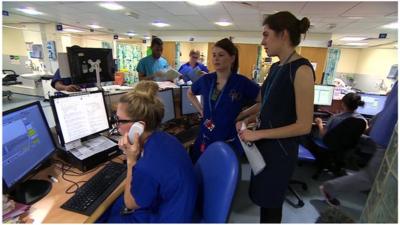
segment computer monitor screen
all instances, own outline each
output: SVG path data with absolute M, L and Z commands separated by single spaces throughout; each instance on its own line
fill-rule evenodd
M 389 79 L 397 79 L 398 75 L 398 66 L 399 65 L 396 64 L 392 65 L 392 66 L 387 77 Z
M 173 98 L 173 89 L 164 89 L 166 90 L 159 91 L 158 95 L 163 103 L 164 105 L 164 116 L 162 120 L 162 124 L 163 123 L 167 122 L 175 118 L 175 110 Z
M 52 138 L 50 130 L 39 101 L 4 112 L 2 121 L 3 123 L 3 142 L 2 146 L 3 150 L 2 158 L 3 166 L 3 183 L 5 183 L 7 189 L 12 189 L 45 161 L 56 149 L 54 141 Z
M 60 136 L 61 143 L 64 144 L 104 131 L 110 128 L 108 117 L 105 104 L 104 97 L 102 92 L 93 92 L 91 93 L 86 93 L 81 95 L 65 96 L 57 96 L 51 97 L 51 104 L 54 116 L 57 126 L 57 130 Z
M 191 102 L 187 96 L 187 93 L 190 87 L 191 86 L 181 86 L 181 111 L 182 115 L 184 115 L 196 113 L 198 112 Z M 202 104 L 202 100 L 201 95 L 198 95 L 196 96 L 200 103 Z
M 334 86 L 322 85 L 314 85 L 314 105 L 329 106 L 332 104 L 333 95 L 334 91 Z
M 100 59 L 99 69 L 100 67 L 100 76 L 101 82 L 114 81 L 114 76 L 115 66 L 112 55 L 112 49 L 96 48 L 87 48 L 71 47 L 67 47 L 68 61 L 71 74 L 72 82 L 76 84 L 92 83 L 96 83 L 96 72 L 95 67 L 92 63 Z
M 357 112 L 363 115 L 370 116 L 374 116 L 382 110 L 384 106 L 387 96 L 383 95 L 372 94 L 360 93 L 361 98 L 365 103 L 366 104 L 362 107 L 358 107 L 356 111 Z

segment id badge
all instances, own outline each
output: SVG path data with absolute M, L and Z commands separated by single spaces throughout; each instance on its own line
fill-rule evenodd
M 256 125 L 257 129 L 261 127 L 261 124 L 260 113 L 258 113 L 256 119 Z
M 214 122 L 213 124 L 212 120 L 208 119 L 206 120 L 205 120 L 204 124 L 207 129 L 211 132 L 212 132 L 212 131 L 215 127 Z

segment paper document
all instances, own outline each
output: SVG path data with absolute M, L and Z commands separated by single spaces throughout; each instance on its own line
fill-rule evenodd
M 250 142 L 245 142 L 240 139 L 240 136 L 239 139 L 243 148 L 252 170 L 255 176 L 256 175 L 258 174 L 265 168 L 266 164 L 259 150 L 255 144 Z M 246 127 L 243 122 L 242 125 L 241 130 L 245 130 L 247 128 Z
M 156 82 L 159 87 L 159 89 L 175 88 L 180 88 L 177 85 L 171 82 L 167 81 L 162 81 L 164 82 Z
M 94 138 L 82 143 L 82 145 L 71 150 L 70 152 L 76 157 L 81 160 L 82 160 L 96 154 L 113 147 L 117 145 L 116 143 L 107 138 L 103 136 L 99 136 L 99 137 Z

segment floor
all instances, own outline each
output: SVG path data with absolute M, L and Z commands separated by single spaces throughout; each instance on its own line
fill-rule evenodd
M 324 202 L 322 195 L 319 193 L 319 185 L 325 180 L 332 179 L 332 175 L 327 173 L 321 176 L 317 181 L 312 179 L 311 177 L 315 170 L 314 164 L 304 163 L 300 166 L 298 166 L 295 172 L 294 179 L 305 181 L 309 187 L 307 191 L 302 190 L 301 185 L 293 185 L 293 187 L 301 196 L 305 204 L 302 208 L 294 208 L 286 201 L 284 202 L 282 223 L 314 223 L 321 213 L 330 207 Z M 259 223 L 259 207 L 252 203 L 248 196 L 248 189 L 250 177 L 250 168 L 248 164 L 242 162 L 242 178 L 239 184 L 233 204 L 231 213 L 229 223 Z M 344 193 L 339 197 L 341 204 L 339 210 L 357 222 L 360 217 L 367 198 L 367 193 Z M 288 192 L 287 199 L 293 200 L 293 202 L 297 202 L 294 196 Z
M 286 202 L 284 203 L 283 212 L 283 223 L 314 223 L 322 211 L 328 210 L 328 205 L 324 202 L 319 190 L 319 185 L 325 180 L 332 179 L 332 175 L 326 174 L 322 175 L 317 182 L 310 177 L 315 171 L 314 165 L 309 163 L 304 163 L 300 166 L 298 166 L 295 172 L 294 179 L 305 181 L 309 187 L 307 191 L 302 190 L 300 185 L 293 185 L 294 189 L 302 196 L 305 204 L 302 208 L 295 208 Z M 242 164 L 242 174 L 241 178 L 232 207 L 231 214 L 229 220 L 230 223 L 259 223 L 259 207 L 252 203 L 248 196 L 248 189 L 250 177 L 250 168 L 248 164 L 244 162 Z M 355 222 L 359 219 L 367 198 L 367 193 L 345 193 L 339 197 L 342 205 L 339 210 L 351 217 Z M 55 126 L 54 119 L 51 115 L 52 111 L 48 101 L 43 101 L 43 98 L 16 94 L 13 94 L 10 100 L 3 96 L 2 107 L 3 111 L 13 108 L 35 101 L 40 101 L 47 119 L 50 127 Z M 288 193 L 287 198 L 295 200 L 295 198 Z

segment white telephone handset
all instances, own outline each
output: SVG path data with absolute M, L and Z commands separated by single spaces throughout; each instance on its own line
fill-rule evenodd
M 134 134 L 137 133 L 138 133 L 140 137 L 144 131 L 144 126 L 143 124 L 139 122 L 135 122 L 131 127 L 128 134 L 129 140 L 132 145 L 134 142 Z

